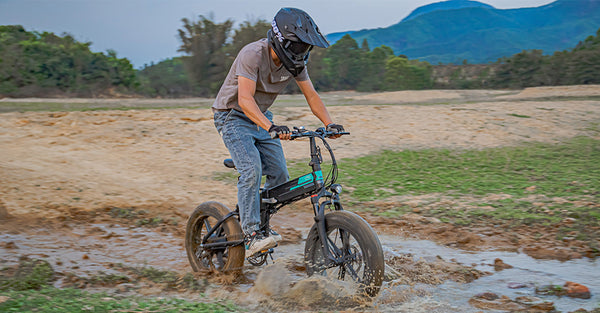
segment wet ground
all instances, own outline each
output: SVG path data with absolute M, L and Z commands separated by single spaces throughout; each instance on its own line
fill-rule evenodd
M 581 308 L 589 310 L 596 308 L 600 299 L 595 291 L 600 290 L 600 265 L 597 260 L 583 258 L 564 261 L 535 259 L 523 253 L 502 251 L 469 251 L 449 247 L 427 240 L 414 240 L 379 231 L 386 259 L 386 280 L 379 295 L 370 303 L 355 299 L 348 287 L 337 282 L 305 277 L 303 262 L 303 241 L 309 229 L 310 217 L 306 212 L 294 212 L 291 216 L 276 215 L 275 222 L 287 240 L 274 253 L 275 262 L 261 267 L 246 266 L 243 277 L 233 282 L 213 275 L 195 277 L 204 284 L 201 291 L 182 289 L 175 290 L 160 282 L 154 283 L 147 280 L 107 281 L 106 276 L 131 276 L 131 268 L 150 268 L 165 271 L 174 271 L 180 278 L 191 271 L 183 247 L 182 226 L 175 224 L 183 219 L 144 225 L 138 221 L 152 221 L 151 216 L 134 219 L 116 216 L 115 210 L 107 209 L 73 219 L 25 219 L 14 217 L 0 227 L 0 267 L 14 266 L 22 255 L 48 260 L 58 274 L 55 286 L 85 288 L 91 291 L 102 290 L 110 293 L 181 297 L 191 299 L 202 299 L 201 293 L 212 299 L 228 299 L 241 307 L 254 311 L 285 311 L 292 305 L 301 311 L 348 310 L 387 312 L 478 312 L 483 311 L 469 304 L 469 299 L 478 293 L 489 292 L 514 298 L 521 296 L 536 296 L 534 288 L 549 284 L 560 285 L 567 281 L 575 281 L 589 287 L 593 297 L 587 300 L 543 295 L 542 300 L 553 302 L 559 312 L 569 312 Z M 512 267 L 499 270 L 494 265 L 497 258 Z M 305 222 L 294 228 L 291 224 L 300 219 Z M 517 290 L 508 287 L 520 284 Z M 100 284 L 98 277 L 104 277 Z

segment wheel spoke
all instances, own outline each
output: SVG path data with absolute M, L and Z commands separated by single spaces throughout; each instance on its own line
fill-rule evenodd
M 349 238 L 350 234 L 342 229 L 339 230 L 340 234 L 340 238 L 342 243 L 343 251 L 349 251 L 350 245 L 350 240 Z
M 223 257 L 223 252 L 217 252 L 216 255 L 217 267 L 218 269 L 222 269 L 223 268 L 225 263 Z
M 328 245 L 330 249 L 331 252 L 336 259 L 342 257 L 343 255 L 343 251 L 338 248 L 335 242 L 337 241 L 337 231 L 336 234 L 334 237 L 335 240 L 332 240 L 328 235 L 327 237 Z
M 219 270 L 223 268 L 225 264 L 227 255 L 223 253 L 224 251 L 198 248 L 197 258 L 203 263 L 205 267 Z M 206 232 L 198 231 L 197 236 L 201 244 L 203 237 L 213 229 L 212 224 L 209 220 L 209 216 L 204 216 L 202 223 L 205 227 L 198 227 L 200 228 L 204 228 Z M 212 234 L 211 237 L 220 236 L 224 231 L 222 227 Z M 210 243 L 210 238 L 207 238 Z
M 345 275 L 346 271 L 345 267 L 343 264 L 339 266 L 338 278 L 339 280 L 343 280 L 345 279 Z
M 348 271 L 350 275 L 355 281 L 360 282 L 361 280 L 358 274 L 355 270 L 353 266 L 352 267 L 352 262 L 348 262 L 348 263 L 343 264 L 344 269 Z
M 208 223 L 208 218 L 205 218 L 204 221 L 204 223 L 206 230 L 207 233 L 210 232 L 211 228 L 209 222 Z

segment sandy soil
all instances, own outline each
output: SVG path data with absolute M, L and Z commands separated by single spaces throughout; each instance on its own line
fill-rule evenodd
M 213 198 L 233 199 L 236 191 L 213 178 L 214 173 L 225 170 L 220 162 L 229 155 L 214 129 L 210 109 L 173 109 L 163 110 L 5 113 L 0 115 L 0 197 L 11 214 L 31 213 L 47 216 L 60 215 L 64 207 L 91 210 L 112 206 L 164 205 L 181 208 L 186 212 L 198 202 Z M 588 124 L 600 121 L 600 105 L 594 100 L 560 101 L 533 101 L 529 98 L 546 95 L 546 87 L 521 91 L 528 100 L 499 101 L 444 105 L 359 105 L 330 107 L 331 115 L 353 134 L 333 143 L 338 158 L 354 157 L 386 149 L 398 150 L 434 147 L 479 148 L 518 144 L 524 141 L 554 142 L 585 133 Z M 295 107 L 275 107 L 276 122 L 313 128 L 320 125 L 307 108 Z M 442 97 L 455 98 L 458 91 L 408 91 L 390 93 L 387 99 L 393 103 L 407 98 L 425 101 Z M 307 144 L 299 142 L 285 142 L 284 147 L 288 159 L 305 158 Z M 571 88 L 561 87 L 569 96 L 580 90 L 585 95 L 600 94 L 600 86 L 576 86 Z M 373 104 L 381 101 L 383 94 L 372 94 Z M 368 95 L 355 96 L 364 100 Z M 513 115 L 530 116 L 524 119 Z
M 168 246 L 180 241 L 186 217 L 198 203 L 216 199 L 233 208 L 235 203 L 236 187 L 229 182 L 215 179 L 216 174 L 229 171 L 221 165 L 228 153 L 214 128 L 210 108 L 193 109 L 65 112 L 13 112 L 0 114 L 0 234 L 25 233 L 35 234 L 43 224 L 54 236 L 75 239 L 82 233 L 106 239 L 120 236 L 124 251 L 128 243 L 143 245 L 133 239 L 141 237 L 124 230 L 118 235 L 103 228 L 87 230 L 80 224 L 111 223 L 104 214 L 115 208 L 143 209 L 150 216 L 159 216 L 174 219 L 172 225 L 163 225 L 163 232 L 173 237 L 163 238 L 161 246 Z M 385 150 L 416 149 L 438 147 L 467 149 L 517 145 L 525 141 L 556 142 L 579 135 L 598 135 L 590 132 L 588 126 L 600 123 L 600 101 L 593 97 L 600 96 L 600 86 L 571 86 L 564 87 L 531 88 L 521 91 L 408 91 L 378 94 L 334 93 L 322 95 L 327 103 L 352 105 L 333 105 L 328 108 L 336 122 L 344 125 L 351 135 L 332 142 L 337 158 L 349 158 Z M 365 215 L 377 230 L 403 236 L 420 236 L 467 249 L 478 247 L 518 249 L 511 237 L 498 231 L 491 232 L 489 242 L 472 233 L 489 233 L 490 229 L 462 229 L 434 223 L 416 213 L 401 221 L 393 221 Z M 274 108 L 276 123 L 313 128 L 321 125 L 297 96 L 282 96 Z M 297 229 L 308 227 L 310 211 L 297 207 L 274 216 L 287 238 L 300 241 Z M 294 141 L 283 143 L 287 159 L 306 159 L 307 143 Z M 186 262 L 180 251 L 173 253 L 182 260 L 165 260 L 179 270 L 184 270 Z M 564 255 L 564 251 L 557 254 L 548 253 L 548 257 L 568 259 L 582 255 Z M 5 99 L 2 101 L 47 101 L 38 99 Z M 134 105 L 148 100 L 127 99 Z M 72 232 L 77 227 L 83 227 L 76 237 Z M 400 201 L 419 203 L 417 198 Z M 76 227 L 67 221 L 79 221 Z M 53 100 L 66 102 L 87 100 Z M 3 249 L 11 244 L 3 241 Z M 180 100 L 159 100 L 173 103 Z M 202 99 L 198 103 L 206 104 L 208 100 Z M 577 97 L 564 99 L 555 97 Z

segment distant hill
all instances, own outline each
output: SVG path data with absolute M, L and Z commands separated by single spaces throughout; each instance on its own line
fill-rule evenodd
M 434 11 L 447 10 L 453 10 L 466 8 L 473 7 L 481 7 L 483 8 L 494 9 L 494 7 L 490 5 L 483 3 L 475 1 L 465 0 L 450 0 L 446 1 L 438 2 L 423 6 L 418 8 L 413 11 L 405 18 L 401 21 L 403 22 Z
M 501 10 L 479 2 L 459 0 L 450 0 L 418 8 L 400 22 L 386 28 L 381 28 L 330 34 L 326 37 L 333 43 L 346 34 L 350 34 L 359 44 L 366 38 L 371 48 L 383 45 L 391 47 L 395 54 L 402 54 L 412 59 L 419 59 L 433 64 L 444 63 L 462 63 L 464 59 L 471 63 L 484 63 L 493 62 L 504 56 L 510 56 L 523 50 L 539 49 L 548 54 L 574 47 L 578 42 L 595 33 L 600 27 L 600 0 L 561 0 L 539 7 Z

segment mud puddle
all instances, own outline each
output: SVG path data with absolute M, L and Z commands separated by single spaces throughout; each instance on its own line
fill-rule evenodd
M 299 311 L 337 310 L 344 309 L 379 312 L 482 312 L 469 304 L 469 299 L 478 293 L 489 292 L 514 298 L 520 296 L 535 296 L 535 287 L 550 284 L 562 285 L 565 281 L 574 281 L 590 287 L 592 298 L 585 300 L 551 296 L 539 296 L 545 300 L 552 301 L 558 311 L 567 312 L 581 308 L 592 310 L 600 300 L 597 294 L 600 289 L 600 263 L 589 259 L 579 259 L 562 262 L 551 260 L 536 260 L 524 254 L 495 251 L 471 252 L 449 248 L 424 240 L 404 240 L 396 236 L 380 234 L 386 257 L 387 276 L 379 296 L 370 303 L 354 298 L 350 292 L 352 286 L 319 278 L 307 278 L 303 264 L 304 242 L 284 244 L 277 248 L 267 266 L 258 267 L 246 266 L 242 281 L 224 284 L 210 279 L 203 293 L 210 299 L 229 299 L 245 309 L 264 312 L 287 311 L 292 307 Z M 184 249 L 182 238 L 159 228 L 134 227 L 115 223 L 93 223 L 87 224 L 62 225 L 58 227 L 40 227 L 0 233 L 0 266 L 9 266 L 16 263 L 21 255 L 48 260 L 58 273 L 72 273 L 80 277 L 90 277 L 99 273 L 118 274 L 121 268 L 117 264 L 133 267 L 149 267 L 176 272 L 181 275 L 191 272 Z M 513 267 L 499 271 L 494 270 L 494 261 L 497 257 Z M 171 291 L 172 296 L 192 298 L 193 291 L 179 293 Z M 153 295 L 147 290 L 131 288 L 131 292 L 146 295 Z M 304 239 L 309 229 L 294 230 Z M 512 289 L 507 286 L 512 283 L 522 284 L 524 288 Z M 165 296 L 164 290 L 154 287 L 155 295 Z M 56 284 L 60 287 L 63 281 L 58 280 Z M 119 293 L 115 285 L 112 292 Z
M 429 294 L 431 301 L 453 308 L 458 312 L 473 312 L 482 311 L 469 305 L 468 300 L 475 295 L 486 292 L 491 292 L 501 295 L 505 295 L 512 299 L 521 296 L 536 296 L 548 301 L 553 301 L 556 309 L 561 312 L 568 312 L 583 308 L 589 310 L 595 309 L 600 301 L 600 261 L 586 258 L 564 261 L 535 259 L 523 253 L 518 253 L 502 251 L 482 251 L 472 252 L 454 249 L 439 245 L 433 242 L 424 240 L 399 240 L 398 237 L 380 235 L 386 254 L 393 255 L 398 253 L 411 255 L 416 259 L 421 259 L 432 262 L 441 258 L 452 262 L 469 266 L 480 271 L 490 273 L 468 283 L 461 283 L 449 280 L 439 285 L 431 285 L 425 288 Z M 535 294 L 535 288 L 547 285 L 562 285 L 567 281 L 573 281 L 587 286 L 590 290 L 592 295 L 591 299 L 578 299 L 566 297 L 548 296 L 540 296 Z M 494 265 L 496 258 L 511 267 L 505 269 L 497 270 Z M 384 293 L 397 289 L 388 283 L 387 289 Z M 508 288 L 517 285 L 522 288 Z
M 2 258 L 0 266 L 7 266 L 15 264 L 20 256 L 25 255 L 31 258 L 38 258 L 48 260 L 56 272 L 63 273 L 73 273 L 81 277 L 89 277 L 101 272 L 112 274 L 117 273 L 113 268 L 118 264 L 124 264 L 137 267 L 153 267 L 175 271 L 186 271 L 188 267 L 187 260 L 180 239 L 167 232 L 162 232 L 148 229 L 117 224 L 99 224 L 78 225 L 57 229 L 49 228 L 27 229 L 23 231 L 13 231 L 0 234 Z

